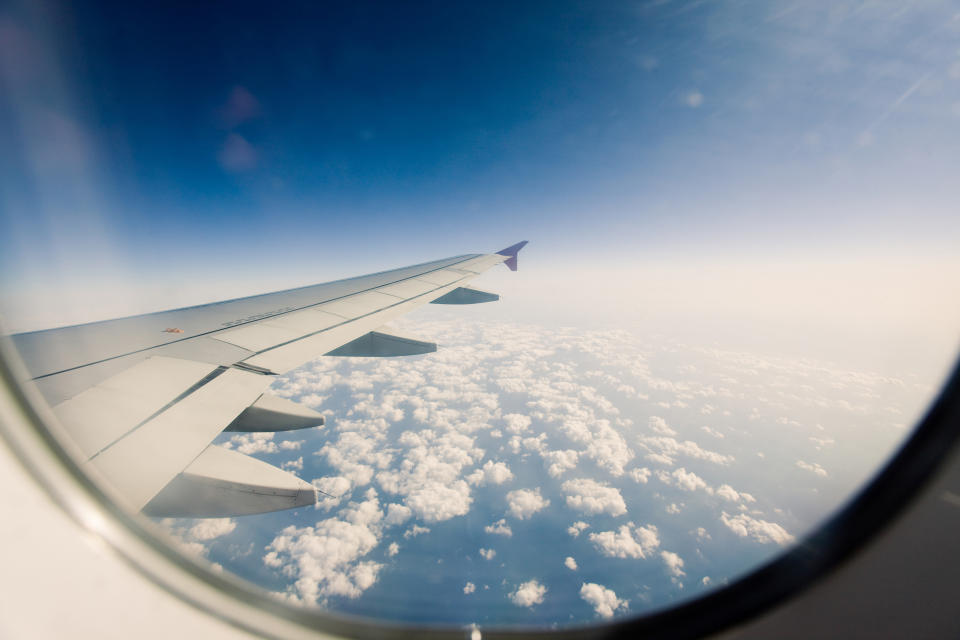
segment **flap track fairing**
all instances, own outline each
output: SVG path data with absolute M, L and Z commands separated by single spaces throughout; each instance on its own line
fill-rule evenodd
M 324 417 L 319 413 L 301 404 L 269 394 L 262 394 L 258 400 L 244 410 L 225 430 L 237 432 L 263 432 L 284 431 L 324 426 Z
M 326 354 L 330 356 L 369 357 L 388 357 L 418 355 L 435 352 L 437 348 L 436 344 L 415 339 L 376 331 L 372 331 Z
M 481 290 L 464 287 L 459 287 L 432 301 L 432 304 L 452 304 L 456 305 L 484 303 L 496 301 L 500 299 L 499 295 Z
M 142 510 L 144 514 L 153 517 L 226 517 L 255 514 L 313 505 L 318 500 L 314 487 L 292 474 L 250 456 L 212 444 L 156 495 Z

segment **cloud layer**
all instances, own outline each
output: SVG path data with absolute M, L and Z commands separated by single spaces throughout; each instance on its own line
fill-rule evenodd
M 789 487 L 802 476 L 826 486 L 835 481 L 823 456 L 843 449 L 845 435 L 822 426 L 831 418 L 877 422 L 865 405 L 870 394 L 899 383 L 866 374 L 833 370 L 814 364 L 658 342 L 653 346 L 622 330 L 589 332 L 525 326 L 417 322 L 416 332 L 444 344 L 435 355 L 406 359 L 323 358 L 279 379 L 272 392 L 326 412 L 328 426 L 295 435 L 243 434 L 225 436 L 221 444 L 299 473 L 327 494 L 303 517 L 290 519 L 262 544 L 261 564 L 285 585 L 280 591 L 291 601 L 335 607 L 344 602 L 363 604 L 384 577 L 404 575 L 415 583 L 428 565 L 443 574 L 452 558 L 469 557 L 470 569 L 457 586 L 464 596 L 513 603 L 518 614 L 546 615 L 545 601 L 587 603 L 592 616 L 624 615 L 628 606 L 616 593 L 644 593 L 633 599 L 636 612 L 654 606 L 669 594 L 691 592 L 722 580 L 710 558 L 769 546 L 788 546 L 805 525 L 789 509 L 791 496 L 773 491 L 770 477 L 791 472 Z M 198 527 L 176 523 L 182 539 L 202 555 L 232 537 L 232 520 Z M 586 581 L 577 589 L 553 581 L 575 571 L 590 579 L 598 566 L 604 567 L 604 585 Z M 524 580 L 508 579 L 520 570 Z M 901 419 L 889 410 L 889 422 Z

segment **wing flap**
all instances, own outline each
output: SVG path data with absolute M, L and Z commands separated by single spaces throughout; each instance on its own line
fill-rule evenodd
M 87 456 L 92 456 L 174 400 L 216 369 L 215 365 L 188 360 L 154 356 L 136 364 L 55 406 L 52 410 Z
M 233 369 L 217 369 L 218 375 L 155 417 L 136 427 L 95 455 L 86 463 L 118 491 L 132 508 L 139 510 L 157 494 L 165 485 L 196 458 L 222 430 L 263 393 L 272 381 L 271 377 Z

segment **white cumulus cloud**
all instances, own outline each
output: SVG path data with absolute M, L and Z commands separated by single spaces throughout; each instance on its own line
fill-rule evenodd
M 522 520 L 530 517 L 537 512 L 549 506 L 550 501 L 542 497 L 539 487 L 531 490 L 527 489 L 514 490 L 507 494 L 508 509 L 510 514 L 514 517 Z
M 537 604 L 541 604 L 547 591 L 546 587 L 542 585 L 536 580 L 531 580 L 520 585 L 515 591 L 510 594 L 510 599 L 515 605 L 523 607 L 532 607 Z
M 303 467 L 303 457 L 299 456 L 297 459 L 284 462 L 281 464 L 281 468 L 285 470 L 302 471 Z
M 678 578 L 686 575 L 683 570 L 684 562 L 676 553 L 668 551 L 661 551 L 661 556 L 671 576 Z
M 597 615 L 603 618 L 612 618 L 615 612 L 619 609 L 625 610 L 628 605 L 628 600 L 619 599 L 614 591 L 596 583 L 583 583 L 580 590 L 580 595 L 583 600 L 592 605 Z
M 260 453 L 274 453 L 278 451 L 277 443 L 273 441 L 274 432 L 256 432 L 254 433 L 245 433 L 232 436 L 228 442 L 221 445 L 226 448 L 234 448 L 241 453 L 248 455 Z
M 579 452 L 572 450 L 559 450 L 555 451 L 544 452 L 543 457 L 548 465 L 548 473 L 551 477 L 556 478 L 563 474 L 563 473 L 576 467 L 579 456 Z
M 335 518 L 323 520 L 311 527 L 287 527 L 267 545 L 263 561 L 268 567 L 282 569 L 283 573 L 297 579 L 288 587 L 287 595 L 294 601 L 316 604 L 331 596 L 359 597 L 364 591 L 374 584 L 383 565 L 363 558 L 378 545 L 381 533 L 380 524 L 383 516 L 375 493 L 368 493 L 366 501 L 358 503 L 353 502 Z
M 657 477 L 665 484 L 679 488 L 686 491 L 695 491 L 698 489 L 708 489 L 707 483 L 693 472 L 688 472 L 683 468 L 678 468 L 671 472 L 667 472 L 662 470 L 657 472 Z
M 734 489 L 728 484 L 723 484 L 715 490 L 715 495 L 716 495 L 730 502 L 737 502 L 742 501 L 746 503 L 750 503 L 755 502 L 755 498 L 751 494 L 744 492 L 739 492 Z
M 522 433 L 528 429 L 532 422 L 529 416 L 518 414 L 508 414 L 503 417 L 506 430 L 512 433 L 518 434 Z
M 613 516 L 621 515 L 626 513 L 626 506 L 622 496 L 618 489 L 604 485 L 592 479 L 586 477 L 567 481 L 562 484 L 562 489 L 566 495 L 566 502 L 569 507 L 589 514 L 606 513 Z
M 589 539 L 603 555 L 610 557 L 642 559 L 659 546 L 660 541 L 657 529 L 654 525 L 638 526 L 630 521 L 615 531 L 607 531 L 589 534 Z
M 733 456 L 723 454 L 702 448 L 695 442 L 688 440 L 681 442 L 672 437 L 664 436 L 642 436 L 638 439 L 639 445 L 648 451 L 647 459 L 662 464 L 669 466 L 673 465 L 677 457 L 682 456 L 708 461 L 720 465 L 726 465 L 733 461 Z
M 746 514 L 731 516 L 724 511 L 721 516 L 722 522 L 739 537 L 749 537 L 761 543 L 774 543 L 783 546 L 794 541 L 794 537 L 778 524 L 754 518 Z
M 404 532 L 403 536 L 406 540 L 420 535 L 425 534 L 430 532 L 430 528 L 414 524 L 408 530 Z
M 388 504 L 387 513 L 384 522 L 389 525 L 400 525 L 407 521 L 412 515 L 412 510 L 404 505 L 395 503 Z
M 666 436 L 672 436 L 677 435 L 677 432 L 668 425 L 665 419 L 659 416 L 650 416 L 648 423 L 649 428 L 656 433 Z
M 208 541 L 228 534 L 234 531 L 236 527 L 236 521 L 231 518 L 212 518 L 203 520 L 189 528 L 187 535 L 188 539 L 196 541 Z
M 474 446 L 474 437 L 452 431 L 440 432 L 430 429 L 419 431 L 406 431 L 398 439 L 398 444 L 405 449 L 402 454 L 403 464 L 398 468 L 390 468 L 377 472 L 376 478 L 381 487 L 387 492 L 404 496 L 404 502 L 416 516 L 427 522 L 439 522 L 468 513 L 472 499 L 469 484 L 460 477 L 464 468 L 473 464 L 482 457 L 483 452 Z
M 827 477 L 828 475 L 827 471 L 821 466 L 817 463 L 808 463 L 804 461 L 798 460 L 796 462 L 796 466 L 801 469 L 811 472 L 818 476 L 823 477 Z
M 475 486 L 481 486 L 486 484 L 499 485 L 509 481 L 513 479 L 514 475 L 506 464 L 502 462 L 495 462 L 488 460 L 481 468 L 476 470 L 467 476 L 468 483 Z
M 485 532 L 490 534 L 501 535 L 508 537 L 512 537 L 512 530 L 505 519 L 501 519 L 490 525 L 485 526 Z

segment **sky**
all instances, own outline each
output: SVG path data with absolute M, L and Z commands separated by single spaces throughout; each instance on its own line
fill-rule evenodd
M 589 5 L 565 2 L 479 5 L 351 3 L 347 6 L 312 3 L 206 5 L 101 3 L 78 12 L 68 4 L 22 2 L 0 11 L 3 95 L 0 101 L 0 203 L 0 304 L 7 329 L 14 332 L 147 312 L 326 281 L 462 253 L 492 251 L 526 238 L 524 290 L 531 312 L 555 306 L 563 321 L 617 317 L 627 307 L 694 325 L 706 312 L 717 326 L 795 325 L 794 334 L 831 333 L 835 347 L 868 331 L 879 342 L 914 343 L 925 359 L 956 348 L 960 308 L 954 291 L 960 270 L 955 149 L 960 145 L 960 16 L 949 3 L 650 2 Z M 576 306 L 556 300 L 571 284 L 591 301 Z
M 89 280 L 110 281 L 130 300 L 141 287 L 156 293 L 139 305 L 181 301 L 170 289 L 202 282 L 202 292 L 239 281 L 251 288 L 316 281 L 472 251 L 492 251 L 521 239 L 533 240 L 544 265 L 627 264 L 653 257 L 666 264 L 749 256 L 768 261 L 787 254 L 813 262 L 829 256 L 952 258 L 959 235 L 954 151 L 960 141 L 960 59 L 956 45 L 960 19 L 948 3 L 808 3 L 666 2 L 584 5 L 577 3 L 390 4 L 236 3 L 230 6 L 169 3 L 148 7 L 106 2 L 77 12 L 66 3 L 14 3 L 1 13 L 4 96 L 2 107 L 3 165 L 3 285 L 19 303 L 29 289 L 81 291 Z

